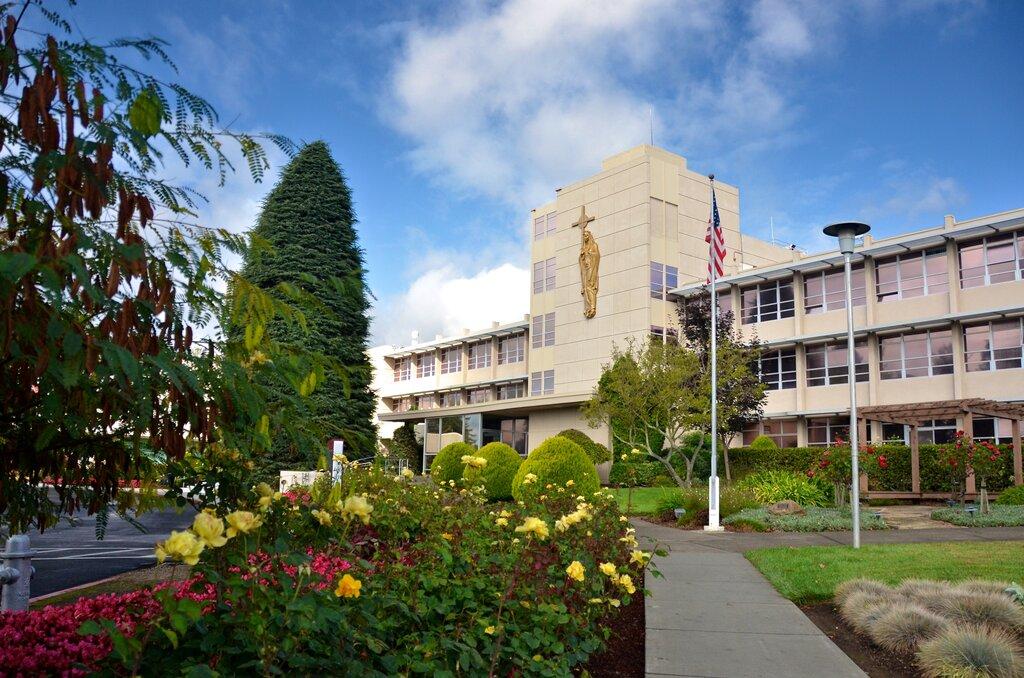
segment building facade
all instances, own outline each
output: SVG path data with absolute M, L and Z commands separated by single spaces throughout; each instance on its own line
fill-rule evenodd
M 425 464 L 447 443 L 460 439 L 479 445 L 500 439 L 524 453 L 565 428 L 579 428 L 601 443 L 610 444 L 608 430 L 589 428 L 579 415 L 579 405 L 590 397 L 615 344 L 651 336 L 670 341 L 677 335 L 676 300 L 702 288 L 706 276 L 708 247 L 704 239 L 710 207 L 709 178 L 688 168 L 685 158 L 646 144 L 607 159 L 599 173 L 555 191 L 555 199 L 531 211 L 530 313 L 522 319 L 427 342 L 375 349 L 381 422 L 412 422 L 423 443 Z M 1024 401 L 1022 317 L 1024 313 L 1024 209 L 958 223 L 951 216 L 939 227 L 876 241 L 866 236 L 856 255 L 854 292 L 859 404 L 886 404 L 977 397 L 1008 401 Z M 758 367 L 769 390 L 765 419 L 744 433 L 746 441 L 764 432 L 782 445 L 825 444 L 846 432 L 841 418 L 846 408 L 845 314 L 841 256 L 835 251 L 811 255 L 754 238 L 740 231 L 739 189 L 716 181 L 715 188 L 728 254 L 718 291 L 742 332 L 755 332 L 768 348 Z M 1008 421 L 974 419 L 975 437 L 999 439 L 1008 435 Z M 918 428 L 918 436 L 941 442 L 959 423 L 943 420 Z M 875 424 L 873 438 L 907 436 L 906 430 Z M 588 280 L 597 282 L 594 309 L 586 301 Z

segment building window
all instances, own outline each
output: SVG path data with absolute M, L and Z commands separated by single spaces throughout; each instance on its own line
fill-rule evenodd
M 413 408 L 413 399 L 410 397 L 394 398 L 392 402 L 393 403 L 392 410 L 399 413 L 411 411 Z
M 534 218 L 534 239 L 539 240 L 556 231 L 556 224 L 557 212 L 552 212 L 545 215 L 541 215 Z
M 416 357 L 417 369 L 417 377 L 420 378 L 433 376 L 435 371 L 435 357 L 433 352 L 420 354 Z
M 904 424 L 882 423 L 882 438 L 883 442 L 890 443 L 908 444 L 907 428 Z
M 468 392 L 468 404 L 474 404 L 485 403 L 491 400 L 491 389 L 487 386 L 482 388 L 470 389 Z
M 454 347 L 450 348 L 442 349 L 441 354 L 441 373 L 444 374 L 459 372 L 461 371 L 461 356 L 462 354 L 461 347 Z
M 764 283 L 742 290 L 742 324 L 747 324 L 794 317 L 794 304 L 792 280 L 781 280 L 773 282 Z
M 520 382 L 499 385 L 497 388 L 497 400 L 507 400 L 525 397 L 525 383 L 520 381 Z
M 845 274 L 842 268 L 805 274 L 804 279 L 804 293 L 805 313 L 810 314 L 816 314 L 845 308 L 846 293 L 845 288 Z M 866 302 L 866 292 L 863 265 L 857 265 L 851 272 L 851 284 L 853 307 L 864 306 Z
M 1022 332 L 1022 323 L 1024 318 L 964 326 L 965 363 L 967 371 L 984 371 L 1021 368 L 1024 343 L 1024 332 Z
M 953 359 L 952 336 L 950 330 L 937 330 L 883 337 L 879 339 L 880 367 L 880 379 L 894 379 L 953 374 Z
M 467 363 L 470 370 L 490 367 L 491 363 L 491 340 L 487 340 L 468 345 L 468 356 Z
M 516 334 L 503 337 L 498 340 L 498 364 L 500 365 L 521 362 L 525 359 L 525 334 Z
M 650 337 L 652 341 L 662 342 L 666 342 L 673 345 L 678 345 L 678 329 L 670 327 L 666 328 L 656 326 L 650 326 Z
M 531 375 L 531 396 L 546 395 L 554 394 L 554 370 L 547 370 L 542 372 L 533 372 Z
M 901 255 L 878 261 L 876 265 L 876 294 L 879 302 L 884 302 L 936 294 L 944 294 L 948 292 L 948 268 L 945 248 L 940 247 Z
M 1022 279 L 1024 268 L 1024 233 L 1016 232 L 985 238 L 981 241 L 959 246 L 960 280 L 963 289 Z
M 411 369 L 412 363 L 410 358 L 400 358 L 395 361 L 394 372 L 394 381 L 403 381 L 411 379 Z
M 765 384 L 767 390 L 776 390 L 796 388 L 796 357 L 794 348 L 763 352 L 757 362 L 758 373 L 761 382 Z
M 537 348 L 554 345 L 555 339 L 555 312 L 542 315 L 534 316 L 532 320 L 532 339 L 531 344 L 532 348 Z
M 955 418 L 947 420 L 931 420 L 923 422 L 918 427 L 918 442 L 921 444 L 940 444 L 954 442 L 957 429 Z
M 678 268 L 660 263 L 651 261 L 650 264 L 650 294 L 652 298 L 664 300 L 667 298 L 669 291 L 678 287 Z
M 973 433 L 972 438 L 976 441 L 987 441 L 996 444 L 1012 442 L 1012 423 L 1009 419 L 981 418 L 975 417 L 972 423 Z
M 543 261 L 535 262 L 533 270 L 533 290 L 534 294 L 555 290 L 556 272 L 555 258 L 550 258 Z
M 418 410 L 424 410 L 435 409 L 437 406 L 436 396 L 432 393 L 427 395 L 422 395 L 417 397 L 416 405 Z
M 441 394 L 441 407 L 456 407 L 462 405 L 462 391 L 449 391 Z
M 513 419 L 503 419 L 500 423 L 500 438 L 502 442 L 510 446 L 517 451 L 520 455 L 525 457 L 527 453 L 528 419 L 524 418 L 517 418 Z
M 847 342 L 843 341 L 806 347 L 806 369 L 808 386 L 815 386 L 848 384 Z M 855 373 L 857 382 L 866 382 L 869 378 L 867 359 L 868 352 L 866 340 L 862 339 L 855 342 Z
M 808 442 L 810 446 L 832 446 L 838 438 L 845 442 L 849 441 L 849 417 L 824 417 L 822 418 L 811 418 L 807 420 Z
M 797 447 L 797 430 L 798 422 L 795 420 L 766 420 L 762 422 L 763 430 L 762 434 L 771 438 L 779 448 L 793 447 Z

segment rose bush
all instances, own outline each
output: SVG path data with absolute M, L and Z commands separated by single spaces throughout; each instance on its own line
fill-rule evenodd
M 258 487 L 242 506 L 206 509 L 188 531 L 174 534 L 159 546 L 158 555 L 170 560 L 196 560 L 189 580 L 175 590 L 134 593 L 147 601 L 141 613 L 125 624 L 122 607 L 101 608 L 84 615 L 59 607 L 20 615 L 63 615 L 73 627 L 89 618 L 76 640 L 93 648 L 90 655 L 46 668 L 56 674 L 87 658 L 89 667 L 116 673 L 171 666 L 180 673 L 383 675 L 424 673 L 565 675 L 603 645 L 602 620 L 639 593 L 636 584 L 651 555 L 640 551 L 612 496 L 601 491 L 584 495 L 564 485 L 525 503 L 487 504 L 477 487 L 435 487 L 369 470 L 348 469 L 339 485 L 327 481 L 283 495 Z M 6 643 L 5 657 L 29 655 L 28 643 Z

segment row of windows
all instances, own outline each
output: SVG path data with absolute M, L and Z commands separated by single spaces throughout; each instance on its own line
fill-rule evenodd
M 743 432 L 743 443 L 748 446 L 760 434 L 770 438 L 780 447 L 798 447 L 798 423 L 796 419 L 785 420 L 767 420 L 749 425 Z M 835 443 L 836 439 L 849 440 L 849 417 L 845 416 L 807 418 L 807 443 L 811 446 L 829 446 Z M 930 420 L 922 423 L 917 430 L 919 444 L 937 444 L 953 442 L 957 428 L 956 420 Z M 976 418 L 973 423 L 974 439 L 996 442 L 1007 442 L 1011 437 L 1009 420 L 998 420 L 990 418 Z M 909 427 L 901 424 L 887 424 L 882 424 L 882 441 L 909 443 Z
M 495 387 L 486 386 L 415 396 L 407 396 L 393 399 L 392 408 L 394 412 L 406 412 L 416 410 L 428 410 L 442 408 L 458 407 L 467 404 L 479 404 L 496 400 L 500 401 L 521 398 L 526 396 L 526 385 L 525 381 L 500 384 Z
M 947 294 L 949 287 L 949 275 L 946 248 L 939 247 L 876 260 L 875 297 L 881 303 L 936 294 Z M 1024 279 L 1024 231 L 985 238 L 976 242 L 959 246 L 960 284 L 963 289 L 980 286 Z M 747 324 L 793 317 L 795 310 L 792 279 L 758 284 L 741 290 L 742 309 L 741 322 Z M 804 276 L 804 311 L 809 315 L 845 308 L 844 270 L 838 269 L 809 273 Z M 851 292 L 854 306 L 865 306 L 867 294 L 863 264 L 851 269 Z M 654 275 L 652 262 L 652 296 L 654 296 Z
M 541 215 L 534 218 L 534 240 L 540 240 L 556 231 L 556 222 L 557 212 L 552 212 L 545 215 Z
M 550 258 L 543 261 L 535 262 L 533 266 L 533 293 L 536 294 L 555 289 L 556 275 L 556 271 L 555 258 Z
M 416 378 L 432 377 L 435 373 L 435 352 L 426 352 L 413 357 L 398 358 L 394 363 L 394 381 L 403 381 L 411 379 L 414 363 Z M 526 337 L 524 333 L 519 333 L 498 338 L 497 354 L 498 364 L 502 365 L 523 362 L 525 358 Z M 492 363 L 492 347 L 490 339 L 469 344 L 466 348 L 468 370 L 490 367 Z M 459 373 L 462 368 L 462 347 L 451 347 L 440 350 L 441 374 Z
M 531 327 L 531 344 L 532 348 L 539 348 L 547 346 L 553 346 L 555 342 L 555 313 L 551 312 L 544 315 L 533 316 Z
M 879 362 L 880 378 L 884 380 L 944 375 L 955 372 L 951 329 L 938 329 L 879 337 Z M 966 371 L 982 371 L 1024 368 L 1024 317 L 964 326 L 965 365 Z M 805 348 L 807 386 L 848 384 L 847 346 L 844 340 L 825 344 L 809 345 Z M 768 390 L 797 388 L 796 348 L 787 348 L 763 352 L 755 365 L 761 380 Z M 869 379 L 867 340 L 862 338 L 854 343 L 856 381 L 863 382 Z

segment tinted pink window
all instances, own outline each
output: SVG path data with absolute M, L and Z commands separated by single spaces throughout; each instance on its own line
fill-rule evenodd
M 929 364 L 928 351 L 927 333 L 917 333 L 904 335 L 904 364 L 905 376 L 908 378 L 913 377 L 928 376 L 928 368 Z
M 894 259 L 886 262 L 881 262 L 876 265 L 876 292 L 879 301 L 887 301 L 897 299 L 899 290 L 897 280 L 897 263 Z
M 1016 259 L 1012 236 L 1003 236 L 998 238 L 988 238 L 987 243 L 987 254 L 989 279 L 991 283 L 1005 282 L 1014 280 L 1016 276 Z
M 901 378 L 902 374 L 901 336 L 898 336 L 883 338 L 879 340 L 880 358 L 880 378 L 885 379 Z
M 924 292 L 924 281 L 923 258 L 919 255 L 906 258 L 901 258 L 900 262 L 901 288 L 901 297 L 908 298 L 923 296 Z
M 990 369 L 990 347 L 989 343 L 990 337 L 988 324 L 964 327 L 965 347 L 965 362 L 967 371 L 984 371 Z
M 928 294 L 944 293 L 948 291 L 948 265 L 946 253 L 944 249 L 928 251 L 925 256 L 925 270 L 928 290 Z
M 966 246 L 961 246 L 959 254 L 960 265 L 961 287 L 966 288 L 980 286 L 984 285 L 984 243 L 980 243 L 972 245 Z

